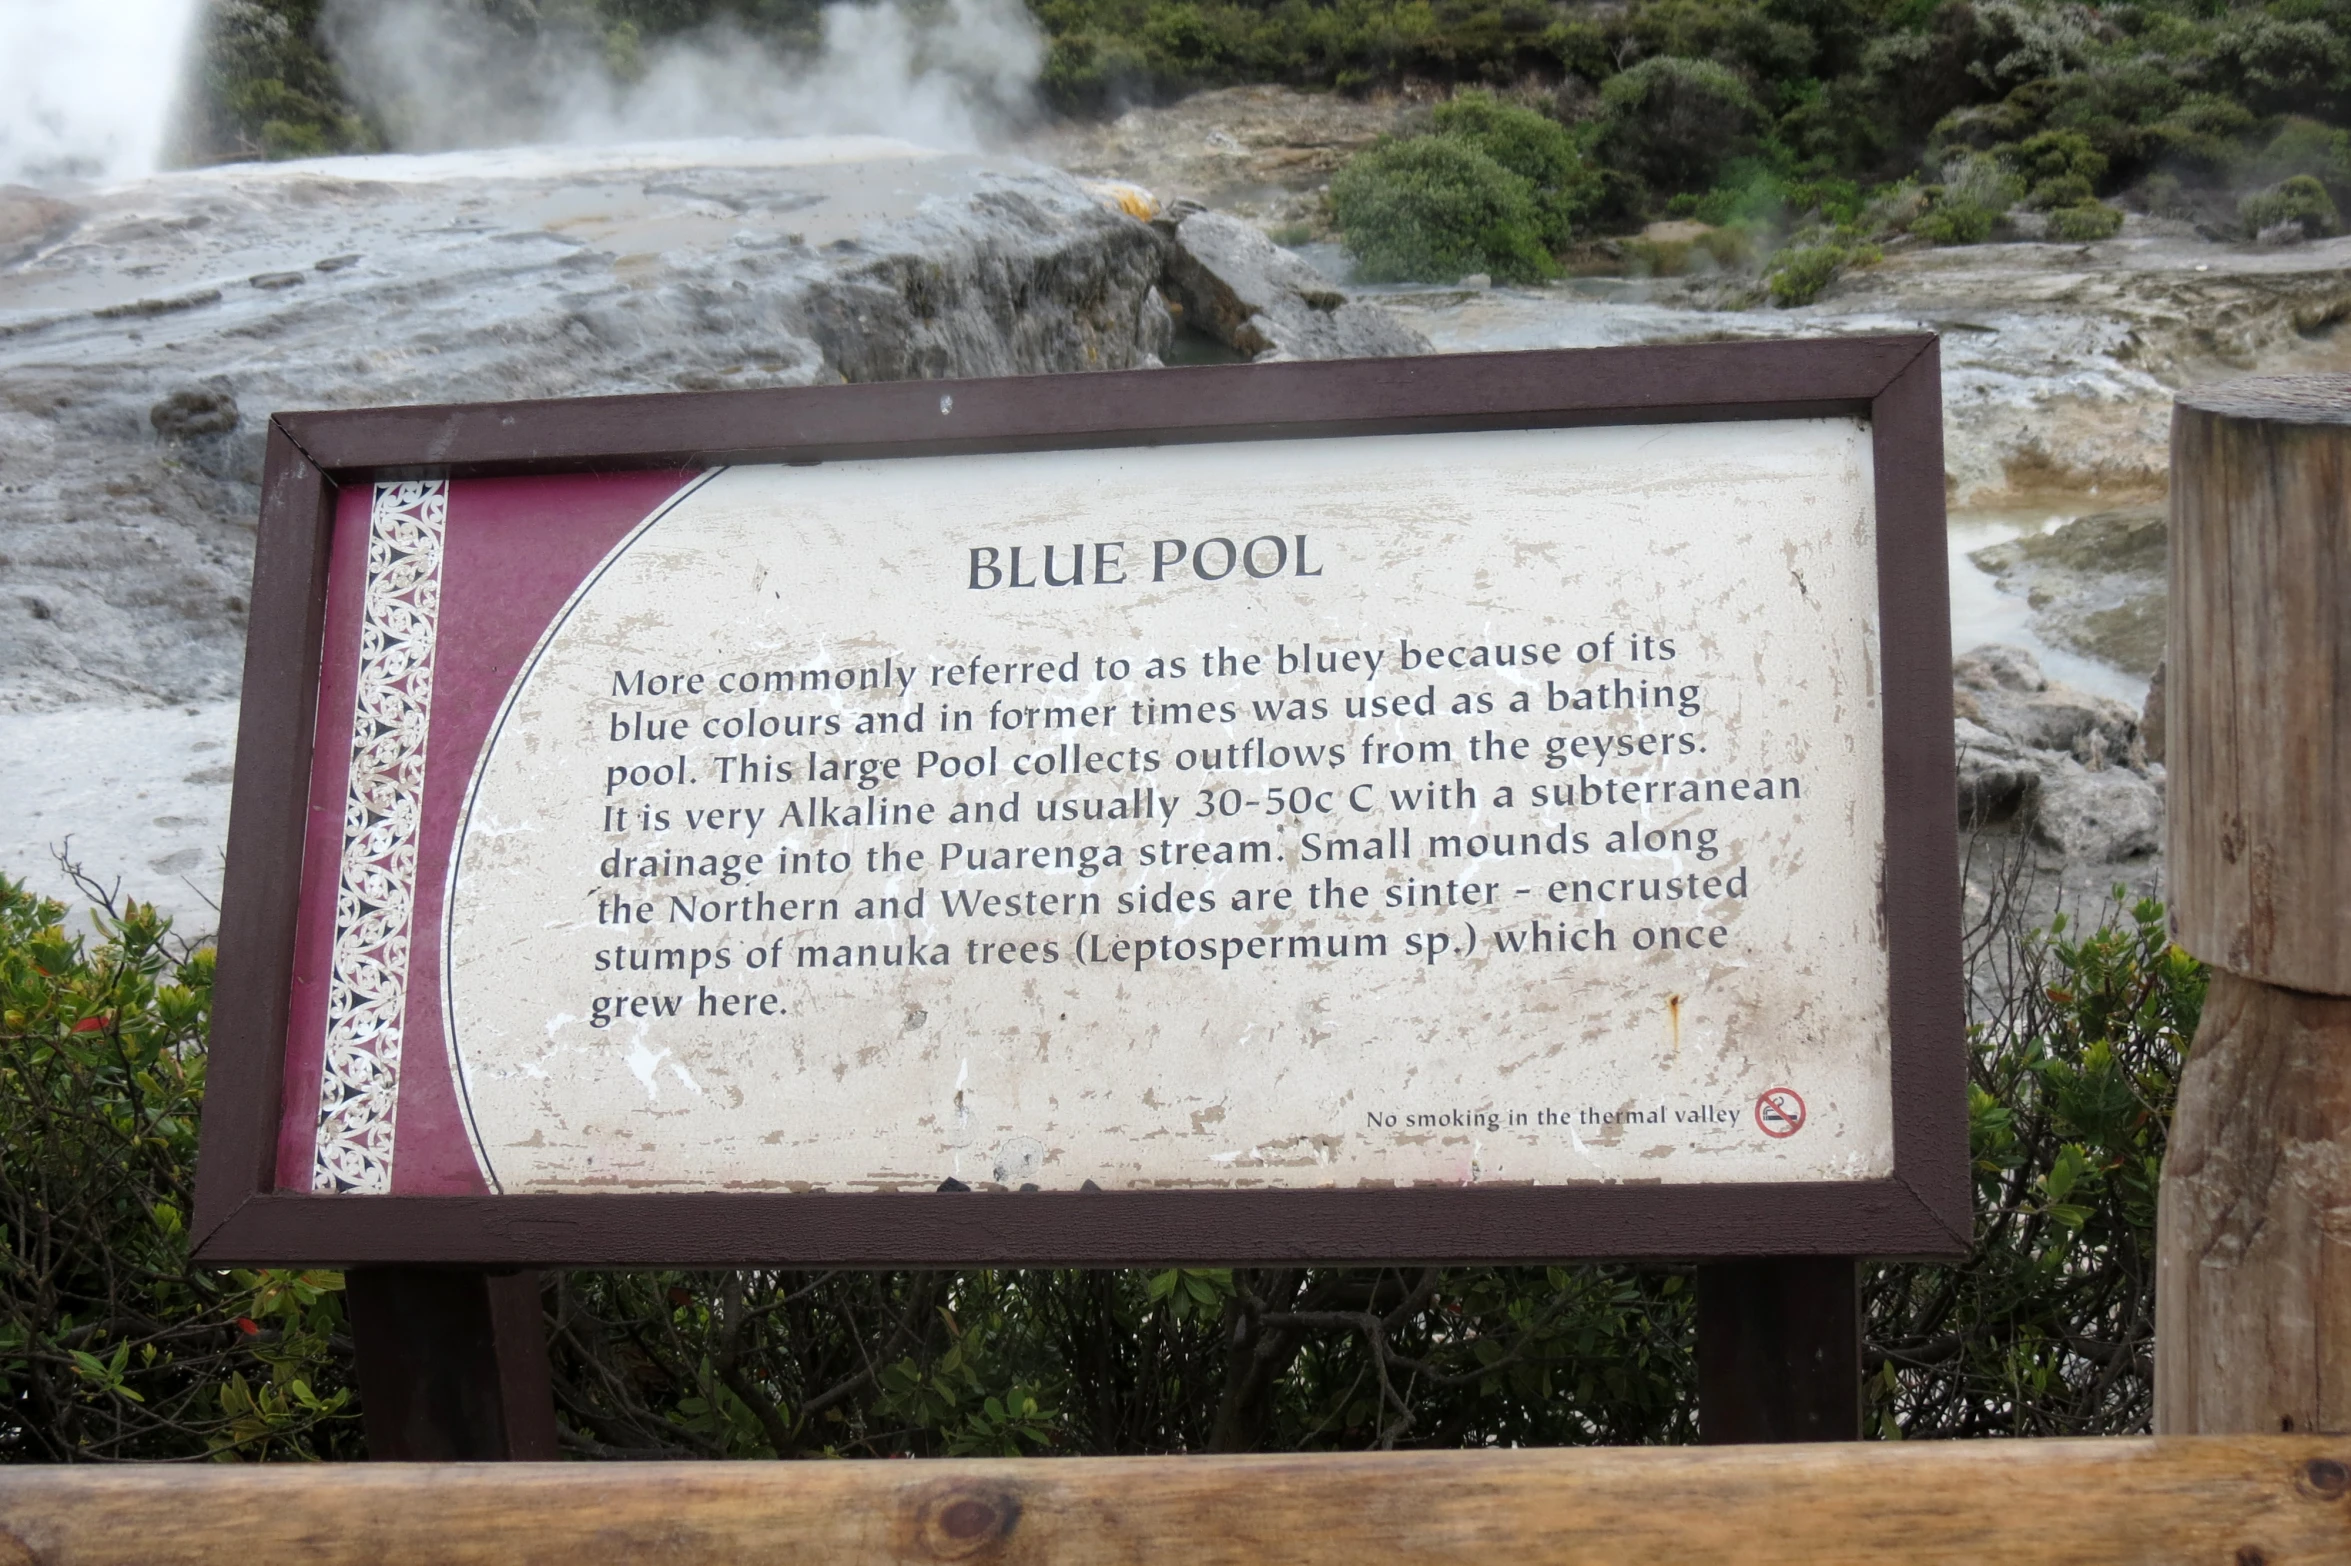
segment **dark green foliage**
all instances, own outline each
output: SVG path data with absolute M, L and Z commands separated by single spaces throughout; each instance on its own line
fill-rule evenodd
M 2077 939 L 2062 919 L 2049 937 L 2018 940 L 1991 921 L 1971 934 L 1974 993 L 1996 996 L 1991 1015 L 1972 1029 L 1976 1050 L 1969 1090 L 1978 1249 L 1960 1268 L 1883 1267 L 1868 1290 L 1872 1420 L 1880 1434 L 1909 1436 L 2027 1436 L 2144 1430 L 2151 1416 L 2156 1193 L 2177 1080 L 2204 1001 L 2205 972 L 2169 941 L 2160 904 L 2143 902 L 2109 911 L 2121 917 Z
M 2120 230 L 2125 216 L 2120 209 L 2094 200 L 2081 200 L 2068 205 L 2053 207 L 2048 214 L 2048 237 L 2052 240 L 2071 243 L 2100 241 L 2111 237 Z
M 1604 48 L 1574 7 L 1555 0 L 1280 0 L 1264 4 L 1218 0 L 1029 0 L 1050 44 L 1044 87 L 1048 104 L 1064 112 L 1109 113 L 1135 101 L 1163 101 L 1198 88 L 1259 80 L 1345 89 L 1394 84 L 1407 78 L 1499 83 L 1556 73 L 1570 57 L 1604 58 Z
M 1707 188 L 1728 164 L 1754 151 L 1763 122 L 1763 112 L 1746 86 L 1728 69 L 1714 61 L 1665 56 L 1643 62 L 1611 78 L 1601 91 L 1603 126 L 1596 150 L 1606 164 L 1631 174 L 1660 196 Z
M 2310 176 L 2337 190 L 2351 188 L 2351 133 L 2302 118 L 2287 118 L 2259 154 L 2252 159 L 2247 171 L 2252 178 L 2276 183 L 2300 174 Z
M 2023 193 L 2023 183 L 2000 158 L 1988 154 L 1960 158 L 1948 167 L 1944 184 L 1923 188 L 1924 209 L 1908 223 L 1908 231 L 1938 245 L 1976 244 L 1990 238 L 2006 212 Z
M 1329 1269 L 914 1273 L 571 1274 L 555 1300 L 556 1387 L 568 1438 L 577 1451 L 619 1456 L 991 1455 L 1343 1449 L 1687 1440 L 1691 1433 L 1690 1294 L 1679 1274 L 1589 1267 L 1542 1269 Z
M 1497 100 L 1490 92 L 1466 91 L 1436 109 L 1432 120 L 1437 134 L 1464 142 L 1528 184 L 1535 202 L 1540 241 L 1555 251 L 1572 238 L 1574 221 L 1594 197 L 1597 180 L 1574 136 L 1558 122 L 1531 109 Z
M 2351 43 L 2336 24 L 2314 18 L 2292 19 L 2256 11 L 2233 16 L 2222 29 L 2211 51 L 2216 76 L 2255 114 L 2296 114 L 2335 118 L 2346 109 L 2345 90 L 2351 86 Z
M 1296 1450 L 1686 1441 L 1692 1437 L 1692 1316 L 1686 1269 L 1585 1267 L 1107 1271 L 572 1273 L 549 1282 L 549 1339 L 564 1441 L 576 1455 L 729 1457 Z M 333 1274 L 216 1273 L 188 1267 L 184 1226 L 211 980 L 209 953 L 182 953 L 147 909 L 105 918 L 94 950 L 58 928 L 59 909 L 0 879 L 0 1167 L 6 1267 L 0 1271 L 0 1459 L 359 1456 L 338 1280 Z M 2091 934 L 2027 935 L 2002 915 L 1970 933 L 1970 992 L 1981 999 L 1969 1086 L 1978 1248 L 1958 1266 L 1878 1266 L 1866 1280 L 1871 1423 L 1885 1437 L 2119 1433 L 2145 1429 L 2150 1413 L 2154 1197 L 2177 1074 L 2203 998 L 2203 970 L 2167 942 L 2160 906 L 2141 902 Z
M 322 51 L 318 35 L 321 0 L 224 0 L 208 9 L 200 26 L 195 70 L 199 89 L 179 135 L 187 155 L 196 161 L 294 157 L 377 150 L 381 139 L 349 103 L 340 75 Z
M 1331 182 L 1331 208 L 1360 277 L 1371 281 L 1452 280 L 1477 271 L 1507 281 L 1537 281 L 1557 271 L 1544 237 L 1550 224 L 1531 184 L 1464 139 L 1446 134 L 1386 141 L 1350 161 Z
M 2088 137 L 2077 131 L 2043 131 L 2018 144 L 1998 149 L 1998 154 L 2025 187 L 2025 204 L 2042 210 L 2093 202 L 2096 181 L 2106 170 L 2108 157 L 2093 147 Z
M 2277 185 L 2248 194 L 2239 205 L 2239 220 L 2249 236 L 2287 223 L 2300 227 L 2305 237 L 2320 237 L 2334 233 L 2339 226 L 2339 214 L 2323 183 L 2307 174 L 2294 176 Z
M 191 1271 L 185 1252 L 212 985 L 212 952 L 176 949 L 164 921 L 142 904 L 100 915 L 98 945 L 64 932 L 61 908 L 0 875 L 0 1460 L 315 1457 L 358 1456 L 337 1275 Z
M 1541 244 L 1556 251 L 1574 230 L 1635 230 L 1677 197 L 1743 183 L 1754 165 L 1789 183 L 1838 178 L 1864 188 L 1924 176 L 1970 153 L 2045 160 L 2022 149 L 2064 145 L 2063 168 L 2020 168 L 2022 198 L 2076 232 L 2112 221 L 2091 203 L 2154 189 L 2169 212 L 2228 227 L 2241 192 L 2308 173 L 2340 204 L 2351 196 L 2343 123 L 2351 114 L 2351 0 L 2145 0 L 2097 9 L 2058 0 L 1640 0 L 1596 10 L 1575 0 L 1027 0 L 1048 45 L 1041 98 L 1059 112 L 1105 113 L 1211 86 L 1266 81 L 1353 92 L 1424 83 L 1509 87 L 1522 98 L 1547 96 L 1586 155 L 1576 180 L 1554 187 L 1535 175 Z M 374 147 L 387 133 L 355 110 L 317 31 L 321 0 L 216 0 L 206 27 L 202 87 L 187 139 L 196 157 L 271 156 Z M 601 58 L 616 79 L 632 78 L 663 39 L 721 26 L 785 54 L 814 46 L 823 0 L 446 0 L 511 40 L 516 57 Z M 1962 203 L 1922 207 L 1921 237 L 1969 243 L 1998 233 L 2001 211 L 1985 212 L 1981 189 Z M 1749 249 L 1806 248 L 1824 237 L 1788 230 Z M 1539 275 L 1541 267 L 1494 259 L 1496 274 Z M 1509 170 L 1512 161 L 1481 141 L 1477 148 Z
M 1830 243 L 1787 250 L 1775 257 L 1766 275 L 1767 292 L 1774 306 L 1789 307 L 1808 304 L 1841 273 L 1850 257 L 1844 248 Z

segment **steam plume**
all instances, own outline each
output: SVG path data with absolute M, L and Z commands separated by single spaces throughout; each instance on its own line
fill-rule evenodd
M 644 45 L 578 30 L 517 34 L 461 0 L 332 0 L 326 19 L 329 42 L 353 90 L 386 125 L 396 148 L 419 151 L 522 143 L 634 141 L 724 135 L 887 134 L 947 149 L 973 149 L 1028 114 L 1044 50 L 1022 0 L 948 0 L 917 15 L 897 0 L 829 6 L 822 14 L 820 44 L 812 54 L 794 56 L 769 48 L 727 23 Z
M 156 167 L 163 147 L 198 0 L 0 0 L 0 184 L 112 179 L 146 174 Z

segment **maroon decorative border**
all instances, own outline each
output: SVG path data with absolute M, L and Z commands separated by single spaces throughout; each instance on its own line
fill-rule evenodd
M 1913 335 L 1350 361 L 276 415 L 268 435 L 195 1219 L 199 1261 L 225 1263 L 522 1265 L 891 1265 L 1480 1261 L 1800 1255 L 1958 1256 L 1970 1242 L 1942 447 L 1937 340 Z M 1836 1183 L 1086 1193 L 435 1195 L 332 1197 L 280 1189 L 276 1169 L 330 551 L 341 488 L 384 480 L 705 468 L 712 465 L 1460 430 L 1747 420 L 1858 415 L 1871 421 L 1879 531 L 1879 604 L 1885 685 L 1885 921 L 1889 944 L 1895 1168 L 1889 1179 Z

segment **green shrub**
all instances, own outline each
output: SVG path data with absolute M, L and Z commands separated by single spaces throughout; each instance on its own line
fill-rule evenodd
M 2087 179 L 2078 175 L 2066 174 L 2043 180 L 2031 188 L 2024 198 L 2024 206 L 2045 211 L 2096 203 L 2094 185 Z
M 2256 127 L 2256 117 L 2241 104 L 2220 95 L 2193 94 L 2149 128 L 2150 157 L 2173 171 L 2212 178 L 2228 178 L 2246 159 L 2245 137 Z
M 1710 229 L 1689 239 L 1654 239 L 1638 237 L 1625 241 L 1622 247 L 1631 275 L 1670 277 L 1717 272 L 1744 266 L 1752 257 L 1755 245 L 1747 229 L 1726 227 Z
M 175 949 L 167 923 L 143 904 L 99 912 L 97 947 L 63 930 L 64 909 L 0 875 L 0 1459 L 41 1460 L 358 1456 L 337 1274 L 192 1270 L 187 1231 L 212 988 L 212 952 Z
M 248 0 L 202 7 L 190 59 L 197 89 L 176 133 L 183 154 L 199 161 L 262 156 L 274 158 L 379 150 L 381 134 L 354 106 L 338 66 L 329 58 L 318 36 L 322 0 Z
M 2048 213 L 2048 236 L 2051 240 L 2072 243 L 2095 242 L 2110 238 L 2120 230 L 2125 214 L 2117 208 L 2092 199 L 2053 209 Z
M 2169 940 L 2160 903 L 2121 904 L 2120 888 L 2100 927 L 2077 937 L 2062 918 L 2050 932 L 1994 941 L 1975 956 L 1970 993 L 1997 997 L 1971 1029 L 1970 1138 L 1975 1190 L 1975 1251 L 1957 1267 L 1884 1267 L 1867 1289 L 1871 1422 L 1879 1434 L 1913 1437 L 2027 1436 L 2146 1430 L 2152 1413 L 2156 1195 L 2178 1080 L 2204 1001 L 2206 972 Z
M 1693 1431 L 1693 1317 L 1687 1267 L 1536 1267 L 881 1271 L 569 1272 L 550 1280 L 547 1326 L 562 1440 L 573 1455 L 649 1458 L 1431 1448 L 1690 1441 Z M 209 953 L 173 949 L 166 925 L 143 907 L 101 917 L 97 946 L 64 934 L 59 906 L 0 878 L 0 1459 L 360 1456 L 336 1276 L 190 1269 L 185 1224 L 212 978 Z M 2150 1414 L 2155 1195 L 2179 1070 L 2203 1000 L 2204 970 L 2168 942 L 2161 905 L 2142 901 L 2087 934 L 2024 931 L 2013 894 L 1998 894 L 1969 946 L 1969 1124 L 1976 1245 L 1955 1265 L 1876 1264 L 1864 1276 L 1869 1418 L 1876 1434 L 1935 1437 L 2143 1432 Z
M 2022 192 L 2021 182 L 1997 157 L 1979 154 L 1958 159 L 1949 167 L 1944 185 L 1926 188 L 1931 203 L 1925 213 L 1911 224 L 1910 231 L 1936 245 L 1974 244 L 1987 240 Z
M 2023 201 L 2027 207 L 2045 211 L 2094 203 L 2097 179 L 2105 173 L 2109 159 L 2094 147 L 2087 136 L 2077 131 L 2041 132 L 2020 143 L 1995 149 L 1995 155 L 2005 164 L 2025 190 Z
M 1573 222 L 1594 195 L 1595 178 L 1574 136 L 1557 121 L 1524 106 L 1504 103 L 1485 91 L 1468 91 L 1439 106 L 1432 117 L 1436 133 L 1464 142 L 1509 172 L 1525 180 L 1533 192 L 1543 241 L 1553 251 L 1565 247 L 1573 237 Z
M 1999 151 L 2004 160 L 2029 189 L 2057 180 L 2076 180 L 2090 186 L 2106 172 L 2108 158 L 2094 147 L 2087 136 L 2077 131 L 2046 131 Z
M 2340 23 L 2313 18 L 2287 19 L 2250 8 L 2236 13 L 2222 29 L 2213 51 L 2216 74 L 2234 90 L 2232 94 L 2257 114 L 2335 115 L 2344 111 L 2346 82 L 2351 82 L 2351 41 L 2343 37 Z
M 2309 175 L 2298 175 L 2267 188 L 2246 194 L 2239 203 L 2239 222 L 2250 236 L 2283 224 L 2296 224 L 2307 237 L 2321 237 L 2335 232 L 2339 225 L 2339 214 L 2323 183 Z
M 1774 257 L 1766 275 L 1766 288 L 1772 304 L 1784 308 L 1811 303 L 1843 270 L 1850 256 L 1842 246 L 1823 244 L 1782 251 Z
M 1331 182 L 1331 211 L 1360 277 L 1373 281 L 1450 281 L 1480 270 L 1499 280 L 1526 282 L 1556 276 L 1557 266 L 1544 242 L 1545 216 L 1529 183 L 1459 137 L 1434 135 L 1383 142 L 1352 159 Z
M 1751 92 L 1733 73 L 1714 61 L 1665 56 L 1647 60 L 1609 79 L 1600 92 L 1602 120 L 1598 149 L 1605 162 L 1634 176 L 1660 195 L 1712 186 L 1728 164 L 1753 152 L 1765 117 Z

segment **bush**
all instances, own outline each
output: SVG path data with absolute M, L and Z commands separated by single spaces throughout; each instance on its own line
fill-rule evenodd
M 2024 204 L 2031 208 L 2044 211 L 2096 204 L 2095 191 L 2090 181 L 2080 176 L 2068 174 L 2044 180 L 2032 187 L 2024 198 Z
M 2247 194 L 2239 202 L 2239 220 L 2247 235 L 2255 235 L 2283 224 L 2297 225 L 2306 237 L 2322 237 L 2335 232 L 2339 225 L 2338 211 L 2322 183 L 2311 175 L 2297 175 L 2270 187 Z
M 1997 149 L 1996 153 L 2025 188 L 2024 204 L 2041 211 L 2095 203 L 2095 183 L 2105 172 L 2108 161 L 2081 132 L 2065 131 L 2039 133 L 2018 144 Z
M 2243 105 L 2215 94 L 2192 95 L 2150 128 L 2151 154 L 2168 168 L 2183 173 L 2223 179 L 2233 173 L 2245 159 L 2243 139 L 2256 125 L 2255 117 Z
M 1537 281 L 1556 275 L 1557 267 L 1544 241 L 1546 219 L 1531 184 L 1461 138 L 1435 135 L 1383 142 L 1350 161 L 1331 182 L 1331 211 L 1360 277 L 1372 281 L 1450 281 L 1480 270 L 1501 281 Z
M 890 1271 L 573 1272 L 549 1280 L 549 1349 L 563 1443 L 574 1455 L 649 1458 L 1435 1448 L 1691 1440 L 1694 1324 L 1687 1267 L 1551 1267 Z M 187 1266 L 185 1220 L 211 981 L 209 953 L 173 950 L 166 925 L 143 907 L 102 916 L 95 950 L 62 933 L 61 909 L 0 878 L 0 1217 L 8 1225 L 0 1311 L 0 1458 L 355 1457 L 360 1452 L 335 1275 L 214 1272 Z M 2178 1072 L 2202 1002 L 2204 971 L 2167 942 L 2160 905 L 2140 902 L 2088 936 L 2023 931 L 2011 893 L 1970 933 L 1968 994 L 1978 998 L 1968 1090 L 1977 1246 L 1954 1266 L 1877 1265 L 1865 1275 L 1869 1419 L 1882 1436 L 2110 1434 L 2145 1430 L 2150 1416 L 2155 1192 Z
M 1992 998 L 1988 1014 L 1971 1026 L 1970 1139 L 1975 1182 L 1976 1250 L 1957 1267 L 1883 1267 L 1867 1289 L 1871 1418 L 1879 1434 L 1912 1437 L 2029 1436 L 2145 1431 L 2152 1418 L 2156 1195 L 2180 1071 L 2199 1018 L 2207 981 L 2203 968 L 2169 941 L 2160 903 L 2122 904 L 2121 888 L 2101 927 L 2076 939 L 2062 917 L 2046 936 L 2003 930 L 2013 916 L 1996 913 L 1970 932 L 1971 993 Z
M 1433 117 L 1436 134 L 1460 140 L 1527 182 L 1534 196 L 1543 243 L 1556 252 L 1573 238 L 1573 222 L 1594 195 L 1595 178 L 1574 136 L 1561 124 L 1534 110 L 1502 102 L 1484 91 L 1469 91 L 1437 107 Z
M 1773 258 L 1766 274 L 1766 290 L 1773 305 L 1786 308 L 1810 303 L 1842 272 L 1850 257 L 1846 249 L 1833 243 L 1783 250 Z
M 2048 236 L 2051 240 L 2072 243 L 2096 242 L 2113 237 L 2121 228 L 2125 217 L 2121 209 L 2093 200 L 2055 208 L 2048 215 Z
M 1950 165 L 1944 185 L 1927 188 L 1931 203 L 1925 213 L 1912 223 L 1910 231 L 1936 245 L 1975 244 L 1988 239 L 2021 193 L 2021 181 L 1996 157 L 1981 154 L 1964 157 Z
M 1664 56 L 1645 61 L 1609 79 L 1601 91 L 1602 126 L 1598 146 L 1604 161 L 1633 175 L 1657 193 L 1702 190 L 1712 185 L 1729 162 L 1753 153 L 1765 116 L 1748 88 L 1728 70 L 1713 61 Z
M 0 875 L 0 1458 L 46 1460 L 359 1456 L 337 1274 L 191 1270 L 187 1230 L 212 987 L 212 952 L 174 949 L 167 923 L 144 905 L 100 906 L 97 948 L 64 933 L 62 908 Z
M 2310 175 L 2333 189 L 2351 188 L 2351 133 L 2304 118 L 2287 118 L 2252 163 L 2249 172 L 2259 183 L 2280 183 L 2296 175 Z
M 2075 131 L 2045 131 L 2000 151 L 2014 173 L 2033 189 L 2053 180 L 2074 179 L 2090 185 L 2105 173 L 2108 161 L 2092 144 L 2087 136 Z
M 2223 30 L 2214 53 L 2217 71 L 2235 90 L 2234 95 L 2256 113 L 2331 115 L 2343 112 L 2346 81 L 2351 81 L 2351 42 L 2342 37 L 2339 24 L 2316 18 L 2287 19 L 2257 11 L 2237 13 Z
M 352 102 L 340 70 L 326 54 L 318 37 L 322 0 L 247 0 L 202 8 L 192 62 L 198 86 L 175 134 L 180 153 L 198 160 L 261 157 L 275 158 L 379 150 L 381 137 Z

